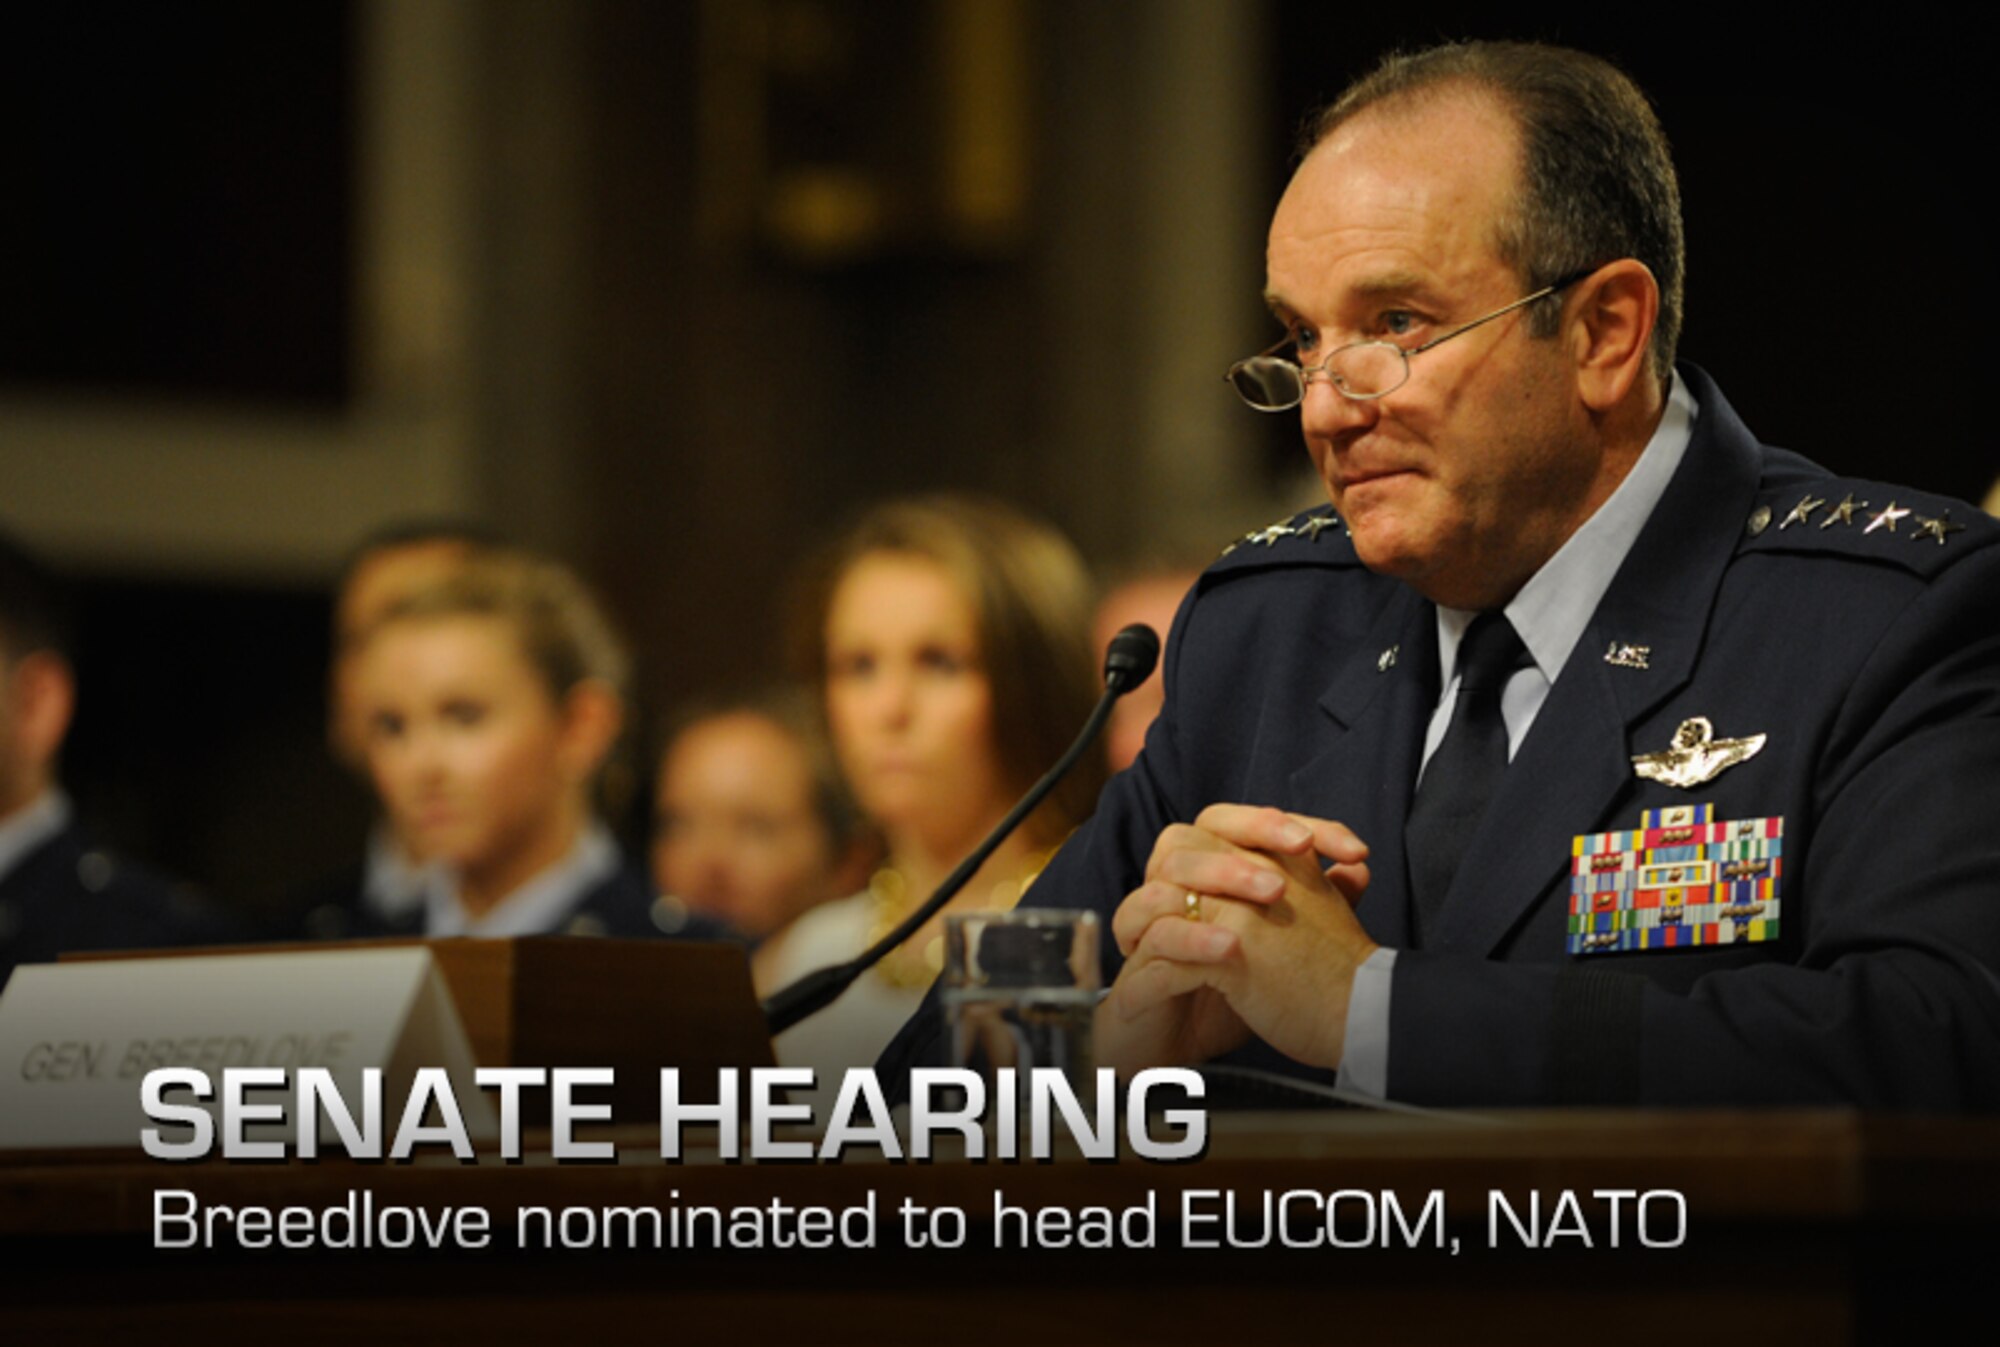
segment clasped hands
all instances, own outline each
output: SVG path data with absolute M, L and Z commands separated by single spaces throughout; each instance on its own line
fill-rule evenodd
M 1232 1050 L 1255 1034 L 1287 1056 L 1307 1064 L 1334 1068 L 1341 1061 L 1352 976 L 1376 948 L 1352 913 L 1369 880 L 1366 845 L 1343 824 L 1263 807 L 1214 804 L 1189 825 L 1174 824 L 1160 834 L 1146 868 L 1146 883 L 1127 896 L 1113 916 L 1113 933 L 1127 961 L 1095 1018 L 1097 1061 L 1122 1071 L 1199 1062 Z M 1198 917 L 1191 918 L 1188 894 L 1197 894 Z

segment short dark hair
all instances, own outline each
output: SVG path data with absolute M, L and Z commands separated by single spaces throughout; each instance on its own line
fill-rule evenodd
M 1660 288 L 1660 306 L 1649 350 L 1654 370 L 1663 381 L 1671 371 L 1683 313 L 1684 246 L 1679 187 L 1667 140 L 1650 103 L 1633 81 L 1608 60 L 1576 50 L 1524 42 L 1465 42 L 1390 54 L 1308 122 L 1301 153 L 1308 152 L 1341 125 L 1369 108 L 1391 103 L 1439 97 L 1467 88 L 1491 94 L 1513 113 L 1522 138 L 1521 193 L 1509 217 L 1501 220 L 1495 248 L 1532 290 L 1621 258 L 1632 257 L 1649 267 Z M 1532 332 L 1553 336 L 1557 316 L 1553 306 L 1535 306 Z
M 70 655 L 71 633 L 68 589 L 50 569 L 6 535 L 0 533 L 0 660 L 10 661 L 38 651 L 50 651 L 67 659 Z

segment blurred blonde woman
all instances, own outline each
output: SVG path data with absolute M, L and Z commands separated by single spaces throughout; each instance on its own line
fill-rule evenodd
M 409 837 L 432 864 L 423 907 L 402 922 L 364 935 L 413 930 L 432 935 L 500 936 L 551 933 L 633 936 L 714 934 L 717 928 L 674 911 L 657 923 L 653 886 L 625 858 L 594 810 L 594 783 L 623 726 L 629 656 L 596 601 L 568 569 L 524 554 L 498 553 L 473 559 L 432 583 L 414 588 L 391 603 L 361 636 L 353 665 L 365 757 L 372 781 L 399 834 Z

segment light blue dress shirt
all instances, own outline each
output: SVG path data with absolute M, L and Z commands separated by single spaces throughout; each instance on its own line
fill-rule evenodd
M 1612 494 L 1520 590 L 1504 609 L 1533 662 L 1515 673 L 1503 690 L 1501 708 L 1511 761 L 1547 699 L 1553 684 L 1685 455 L 1699 409 L 1683 381 L 1675 373 L 1660 422 L 1635 465 Z M 1386 1096 L 1391 994 L 1396 950 L 1381 948 L 1355 972 L 1338 1085 L 1378 1097 Z M 1457 650 L 1476 612 L 1439 607 L 1437 611 L 1441 696 L 1428 725 L 1422 759 L 1425 767 L 1446 733 L 1458 693 Z

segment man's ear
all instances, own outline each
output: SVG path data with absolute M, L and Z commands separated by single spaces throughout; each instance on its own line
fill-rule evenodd
M 15 663 L 11 678 L 12 696 L 9 712 L 15 719 L 14 733 L 30 768 L 37 771 L 52 771 L 75 710 L 75 679 L 68 661 L 53 651 L 42 650 L 26 654 Z
M 1592 412 L 1604 413 L 1619 405 L 1650 368 L 1650 343 L 1659 309 L 1659 286 L 1649 268 L 1634 258 L 1611 262 L 1576 284 L 1568 335 L 1576 361 L 1579 395 Z

